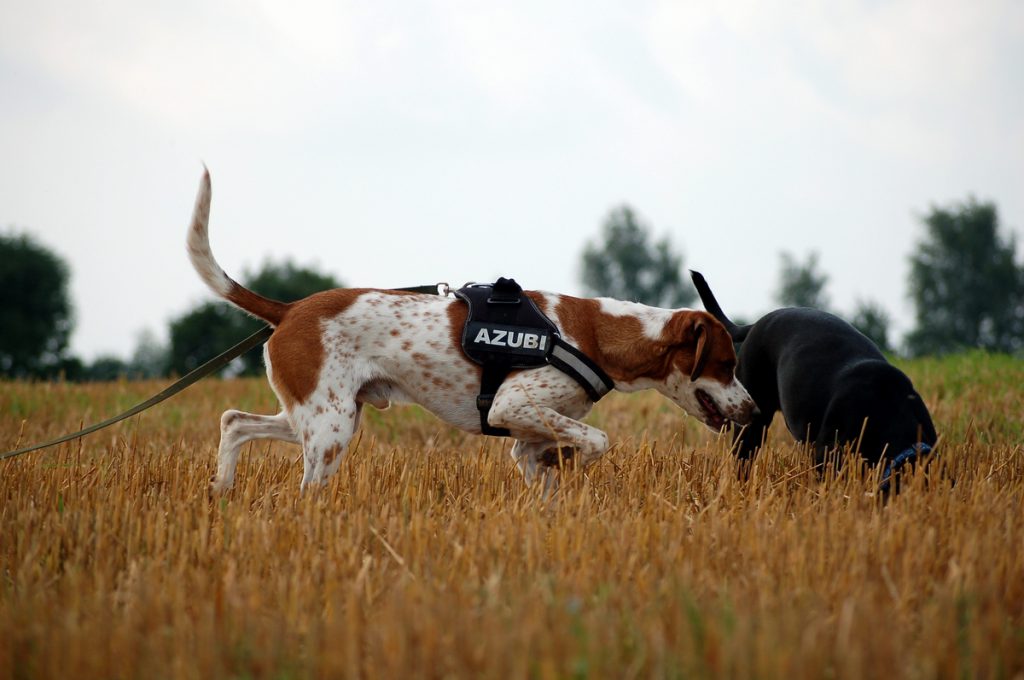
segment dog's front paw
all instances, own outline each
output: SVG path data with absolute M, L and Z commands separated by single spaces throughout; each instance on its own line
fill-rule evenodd
M 221 494 L 231 489 L 233 485 L 233 480 L 229 479 L 222 479 L 215 475 L 211 477 L 208 487 L 208 492 L 210 496 L 213 496 Z

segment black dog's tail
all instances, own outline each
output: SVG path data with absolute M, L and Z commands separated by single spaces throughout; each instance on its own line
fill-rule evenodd
M 724 325 L 735 343 L 740 343 L 744 340 L 752 325 L 739 326 L 734 323 L 725 315 L 702 274 L 690 269 L 691 278 L 706 309 L 710 313 Z

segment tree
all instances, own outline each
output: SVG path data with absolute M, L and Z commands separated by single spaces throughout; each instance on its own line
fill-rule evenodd
M 824 290 L 828 280 L 827 274 L 818 271 L 818 254 L 814 252 L 809 253 L 805 264 L 800 264 L 789 252 L 780 253 L 782 264 L 780 276 L 780 287 L 776 294 L 776 298 L 780 305 L 788 307 L 810 307 L 827 311 L 830 302 Z
M 110 381 L 122 379 L 134 380 L 149 379 L 163 376 L 168 373 L 168 351 L 158 341 L 152 331 L 146 329 L 139 334 L 136 348 L 129 360 L 110 354 L 100 355 L 89 364 L 81 367 L 77 374 L 68 374 L 67 378 L 71 380 L 94 381 Z
M 624 205 L 612 210 L 603 223 L 600 242 L 587 244 L 582 255 L 582 281 L 586 294 L 635 301 L 658 307 L 677 308 L 691 304 L 695 299 L 695 294 L 688 281 L 683 278 L 683 256 L 673 252 L 668 237 L 654 243 L 650 242 L 649 229 L 639 221 L 635 213 L 629 206 Z
M 888 333 L 890 318 L 887 312 L 877 303 L 865 301 L 859 301 L 850 322 L 850 323 L 873 342 L 882 351 L 891 353 L 893 349 L 889 342 Z
M 180 374 L 190 371 L 258 330 L 264 324 L 225 302 L 207 302 L 171 322 L 168 358 L 170 370 Z M 256 274 L 246 273 L 243 277 L 243 285 L 265 296 L 287 302 L 298 300 L 318 291 L 339 287 L 339 283 L 331 276 L 309 268 L 297 267 L 289 261 L 279 265 L 267 261 Z M 255 348 L 242 356 L 237 370 L 242 374 L 253 375 L 262 372 L 262 348 Z
M 138 335 L 135 349 L 127 365 L 128 376 L 134 379 L 149 379 L 164 376 L 168 371 L 169 349 L 161 344 L 151 330 L 145 329 Z
M 56 375 L 65 363 L 69 336 L 73 325 L 72 309 L 67 289 L 69 275 L 67 265 L 59 256 L 27 235 L 0 235 L 0 375 L 11 377 L 40 377 Z
M 168 361 L 170 371 L 180 374 L 187 373 L 259 329 L 261 322 L 251 318 L 225 302 L 218 301 L 205 303 L 171 322 L 169 330 L 170 346 Z M 258 348 L 243 355 L 242 359 L 247 368 L 259 361 L 260 352 Z
M 1024 269 L 1015 263 L 1016 244 L 1012 235 L 1005 239 L 1000 236 L 997 208 L 992 202 L 979 202 L 971 196 L 966 202 L 945 208 L 934 207 L 923 219 L 926 234 L 910 257 L 909 290 L 916 309 L 916 327 L 907 338 L 908 348 L 913 355 L 949 352 L 972 347 L 1008 352 L 1020 350 L 1024 343 Z
M 121 358 L 111 355 L 103 355 L 98 357 L 94 360 L 84 369 L 82 378 L 87 381 L 112 381 L 127 377 L 129 372 L 127 364 Z

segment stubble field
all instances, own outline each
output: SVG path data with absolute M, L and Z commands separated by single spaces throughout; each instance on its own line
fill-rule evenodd
M 228 407 L 267 413 L 277 408 L 263 380 L 207 381 L 125 424 L 70 444 L 0 464 L 0 678 L 371 678 L 1024 677 L 1024 361 L 981 354 L 903 363 L 927 402 L 942 437 L 939 455 L 927 474 L 910 479 L 899 497 L 885 505 L 873 494 L 875 473 L 851 465 L 820 477 L 777 422 L 749 481 L 739 481 L 724 437 L 715 436 L 656 394 L 611 395 L 588 419 L 608 432 L 616 448 L 585 474 L 569 474 L 553 506 L 525 488 L 508 455 L 509 441 L 461 435 L 413 406 L 369 413 L 340 471 L 317 493 L 300 494 L 301 463 L 297 446 L 256 442 L 244 448 L 234 491 L 209 498 L 221 412 Z M 62 434 L 121 410 L 162 387 L 164 382 L 87 385 L 0 383 L 0 450 Z

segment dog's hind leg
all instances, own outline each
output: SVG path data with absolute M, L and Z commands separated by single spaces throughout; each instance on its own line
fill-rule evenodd
M 332 401 L 329 405 L 319 407 L 314 411 L 293 414 L 302 438 L 304 470 L 301 486 L 303 490 L 312 485 L 319 485 L 336 472 L 347 450 L 348 445 L 358 426 L 362 404 L 351 398 Z
M 218 469 L 211 486 L 214 491 L 224 491 L 233 485 L 239 453 L 242 445 L 254 439 L 269 438 L 296 444 L 300 442 L 296 436 L 284 413 L 271 416 L 252 414 L 235 410 L 228 410 L 221 416 L 221 437 L 218 454 Z

